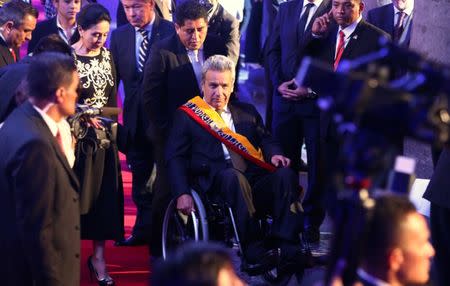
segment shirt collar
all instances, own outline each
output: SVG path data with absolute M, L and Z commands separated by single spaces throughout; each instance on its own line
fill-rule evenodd
M 342 27 L 339 27 L 338 32 L 342 30 L 343 31 L 345 35 L 345 38 L 347 38 L 351 35 L 352 35 L 355 30 L 357 26 L 360 22 L 362 20 L 362 16 L 360 15 L 358 19 L 354 22 L 345 28 L 343 29 L 340 28 Z
M 33 107 L 41 116 L 49 128 L 53 136 L 56 136 L 58 132 L 58 123 L 54 120 L 46 113 L 48 110 L 54 103 L 49 103 L 42 109 L 41 109 L 35 105 L 33 105 Z
M 403 12 L 408 16 L 410 16 L 412 14 L 414 7 L 414 1 L 411 1 L 411 4 L 402 11 L 400 10 L 394 5 L 394 12 L 395 16 L 398 12 Z
M 65 32 L 64 28 L 61 26 L 58 15 L 56 17 L 56 22 L 57 28 L 58 28 Z M 77 27 L 76 23 L 72 28 L 71 26 L 72 33 Z
M 6 44 L 6 40 L 4 36 L 3 37 L 3 33 L 4 32 L 0 31 L 0 37 Z
M 147 25 L 142 28 L 142 29 L 143 29 L 149 32 L 150 33 L 152 32 L 152 28 L 156 18 L 156 15 Z M 134 27 L 136 32 L 139 32 L 137 31 L 141 29 L 141 28 L 135 27 Z
M 230 113 L 230 111 L 228 105 L 226 105 L 226 107 L 225 105 L 223 109 L 222 107 L 222 112 L 225 113 Z M 209 107 L 210 106 L 213 110 L 215 110 L 217 109 L 210 105 L 204 100 L 204 96 L 202 99 L 206 102 L 204 103 L 207 103 Z
M 371 275 L 361 268 L 357 268 L 357 273 L 360 277 L 368 282 L 372 283 L 373 285 L 380 286 L 390 286 L 390 284 L 382 280 Z
M 305 7 L 307 4 L 311 3 L 315 5 L 317 7 L 319 7 L 323 1 L 324 0 L 317 0 L 311 1 L 307 0 L 303 0 L 303 6 L 301 7 Z

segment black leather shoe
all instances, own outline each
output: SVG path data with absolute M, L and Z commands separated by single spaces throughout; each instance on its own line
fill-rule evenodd
M 241 270 L 246 272 L 251 276 L 259 275 L 264 273 L 276 267 L 280 262 L 280 248 L 275 248 L 277 249 L 272 249 L 268 250 L 260 255 L 257 260 L 251 259 L 244 259 L 241 265 Z
M 115 246 L 134 246 L 147 245 L 148 243 L 146 240 L 141 238 L 130 235 L 129 237 L 123 240 L 115 242 Z

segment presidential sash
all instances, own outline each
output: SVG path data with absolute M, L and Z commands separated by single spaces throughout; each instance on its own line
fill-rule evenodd
M 256 149 L 246 137 L 229 129 L 219 114 L 212 108 L 200 97 L 196 96 L 180 107 L 180 109 L 196 122 L 204 129 L 224 144 L 226 147 L 235 152 L 247 160 L 268 171 L 272 172 L 276 170 L 274 166 L 265 162 L 263 158 L 262 152 L 260 149 Z

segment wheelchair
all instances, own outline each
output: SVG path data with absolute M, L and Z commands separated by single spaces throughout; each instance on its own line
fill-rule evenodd
M 233 248 L 237 248 L 238 255 L 241 257 L 241 271 L 245 272 L 250 276 L 262 275 L 262 278 L 267 282 L 273 285 L 283 285 L 287 284 L 293 274 L 288 274 L 278 271 L 276 266 L 268 270 L 261 269 L 261 265 L 255 265 L 247 263 L 244 258 L 239 236 L 232 209 L 224 203 L 211 201 L 205 196 L 191 189 L 191 195 L 193 199 L 195 211 L 191 212 L 189 216 L 183 214 L 176 209 L 177 199 L 172 199 L 167 208 L 164 216 L 162 230 L 162 249 L 163 259 L 166 259 L 167 254 L 187 241 L 206 241 L 211 240 L 224 242 L 227 247 Z M 266 217 L 259 222 L 263 233 L 269 233 L 271 221 L 271 217 Z M 278 258 L 281 252 L 278 248 Z M 277 264 L 280 264 L 278 259 Z

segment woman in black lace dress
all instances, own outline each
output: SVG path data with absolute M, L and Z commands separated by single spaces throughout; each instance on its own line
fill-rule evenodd
M 93 255 L 88 258 L 88 265 L 91 275 L 95 275 L 100 285 L 114 285 L 114 281 L 109 275 L 107 270 L 104 256 L 105 240 L 118 240 L 122 238 L 124 233 L 123 218 L 123 191 L 117 147 L 113 139 L 109 145 L 100 144 L 96 134 L 104 134 L 91 127 L 87 137 L 77 142 L 76 152 L 77 160 L 75 169 L 80 178 L 81 186 L 81 238 L 93 240 Z M 80 40 L 73 44 L 77 68 L 80 78 L 80 84 L 79 103 L 97 108 L 116 106 L 116 76 L 111 53 L 104 46 L 110 27 L 111 18 L 108 11 L 101 4 L 89 4 L 83 7 L 77 17 L 78 28 L 80 35 Z

